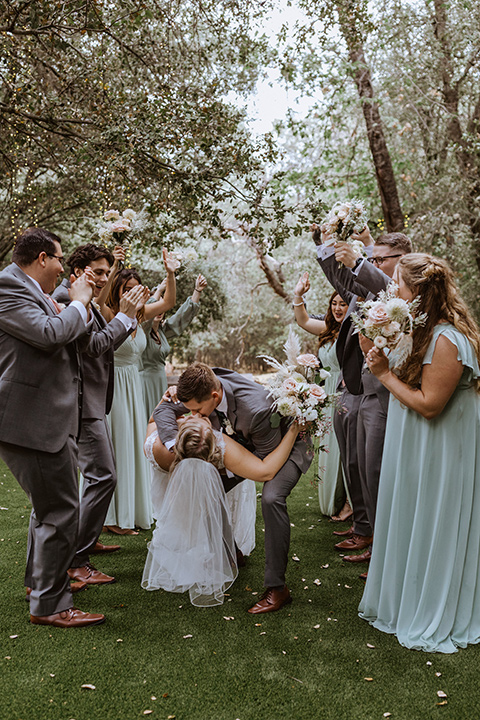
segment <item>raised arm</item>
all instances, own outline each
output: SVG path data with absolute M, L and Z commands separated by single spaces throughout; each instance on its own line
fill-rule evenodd
M 288 459 L 299 432 L 299 426 L 296 424 L 292 424 L 278 446 L 264 458 L 261 459 L 236 442 L 227 435 L 224 435 L 225 447 L 224 463 L 226 468 L 235 474 L 243 477 L 247 477 L 258 482 L 265 482 L 271 480 L 278 472 Z
M 325 330 L 326 326 L 325 321 L 311 318 L 308 314 L 305 307 L 303 296 L 310 288 L 309 276 L 308 272 L 304 272 L 298 281 L 295 287 L 293 305 L 295 319 L 299 327 L 314 335 L 318 335 Z
M 163 297 L 157 301 L 145 305 L 144 314 L 145 320 L 151 320 L 157 315 L 164 313 L 174 307 L 176 300 L 176 287 L 175 272 L 179 266 L 178 260 L 172 255 L 167 252 L 165 247 L 162 251 L 164 265 L 167 273 L 165 291 Z

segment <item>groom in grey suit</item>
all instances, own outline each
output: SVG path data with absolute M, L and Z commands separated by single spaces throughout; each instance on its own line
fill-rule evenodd
M 63 257 L 59 237 L 39 228 L 30 228 L 17 239 L 11 265 L 0 273 L 0 454 L 31 501 L 33 508 L 30 520 L 25 585 L 31 588 L 30 603 L 30 622 L 61 627 L 78 627 L 104 622 L 104 615 L 86 613 L 74 608 L 67 571 L 76 549 L 78 525 L 77 439 L 81 416 L 81 365 L 76 340 L 89 333 L 88 310 L 93 290 L 93 278 L 87 271 L 71 291 L 71 305 L 60 313 L 50 295 L 62 270 Z
M 176 418 L 190 411 L 209 418 L 217 430 L 223 425 L 232 437 L 262 459 L 280 443 L 283 429 L 271 425 L 272 403 L 265 388 L 236 372 L 221 368 L 210 368 L 202 363 L 194 363 L 180 376 L 177 388 L 178 403 L 162 402 L 155 409 L 154 416 L 160 440 L 169 448 L 173 445 L 178 429 Z M 302 474 L 307 471 L 311 463 L 313 453 L 303 440 L 297 439 L 288 460 L 274 478 L 264 484 L 262 494 L 262 512 L 265 524 L 265 585 L 267 589 L 262 598 L 248 611 L 253 614 L 276 611 L 291 601 L 290 593 L 285 583 L 285 577 L 290 539 L 290 523 L 286 503 L 286 499 Z M 244 479 L 237 476 L 232 476 L 224 481 L 226 492 Z

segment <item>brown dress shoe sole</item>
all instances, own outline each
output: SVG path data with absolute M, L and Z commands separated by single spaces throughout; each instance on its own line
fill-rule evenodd
M 68 610 L 48 616 L 36 616 L 30 615 L 30 623 L 40 625 L 46 625 L 63 628 L 86 627 L 92 625 L 102 624 L 105 620 L 104 614 L 92 614 L 81 611 L 76 608 L 71 608 Z

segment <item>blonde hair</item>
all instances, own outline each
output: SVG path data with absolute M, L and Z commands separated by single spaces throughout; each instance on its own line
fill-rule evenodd
M 221 457 L 221 453 L 217 446 L 214 434 L 211 428 L 202 422 L 191 418 L 184 423 L 177 434 L 174 450 L 174 459 L 170 468 L 171 473 L 181 461 L 187 458 L 197 458 L 213 464 L 217 468 L 222 466 Z
M 460 295 L 455 282 L 453 272 L 445 260 L 423 253 L 411 253 L 401 257 L 396 268 L 409 289 L 420 298 L 417 313 L 427 313 L 427 319 L 425 325 L 416 328 L 413 332 L 413 351 L 400 370 L 399 377 L 412 387 L 418 387 L 420 383 L 424 357 L 433 335 L 433 329 L 441 321 L 447 321 L 465 335 L 471 343 L 480 363 L 480 334 L 479 329 L 465 302 Z M 480 392 L 480 378 L 476 383 L 477 392 Z

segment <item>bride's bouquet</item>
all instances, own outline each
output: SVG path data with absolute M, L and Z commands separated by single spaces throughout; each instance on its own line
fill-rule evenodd
M 301 354 L 300 342 L 294 331 L 290 328 L 288 339 L 284 346 L 286 360 L 282 363 L 269 356 L 260 356 L 265 362 L 278 370 L 268 382 L 269 394 L 274 399 L 273 406 L 276 412 L 272 415 L 271 422 L 273 427 L 278 427 L 281 417 L 291 418 L 307 424 L 305 432 L 312 436 L 320 438 L 330 429 L 331 422 L 325 412 L 325 408 L 332 404 L 335 396 L 328 396 L 321 384 L 331 374 L 321 367 L 318 358 L 312 354 Z
M 349 243 L 359 257 L 365 254 L 365 249 L 362 242 L 351 237 L 355 233 L 360 232 L 364 229 L 368 222 L 368 216 L 362 201 L 355 199 L 341 203 L 336 203 L 326 216 L 322 222 L 322 227 L 329 238 L 323 243 L 327 247 L 341 241 Z
M 412 333 L 415 328 L 424 324 L 428 316 L 424 313 L 415 315 L 420 299 L 419 295 L 410 303 L 397 296 L 398 286 L 392 281 L 385 291 L 380 292 L 377 299 L 358 303 L 361 313 L 352 313 L 351 318 L 358 332 L 370 339 L 377 348 L 388 350 L 389 364 L 392 369 L 400 368 L 412 352 Z
M 120 213 L 117 209 L 109 209 L 105 211 L 102 222 L 101 220 L 97 227 L 97 232 L 101 241 L 105 243 L 114 242 L 116 244 L 124 246 L 129 244 L 131 237 L 145 229 L 148 223 L 148 219 L 147 214 L 143 211 L 137 212 L 129 208 Z

